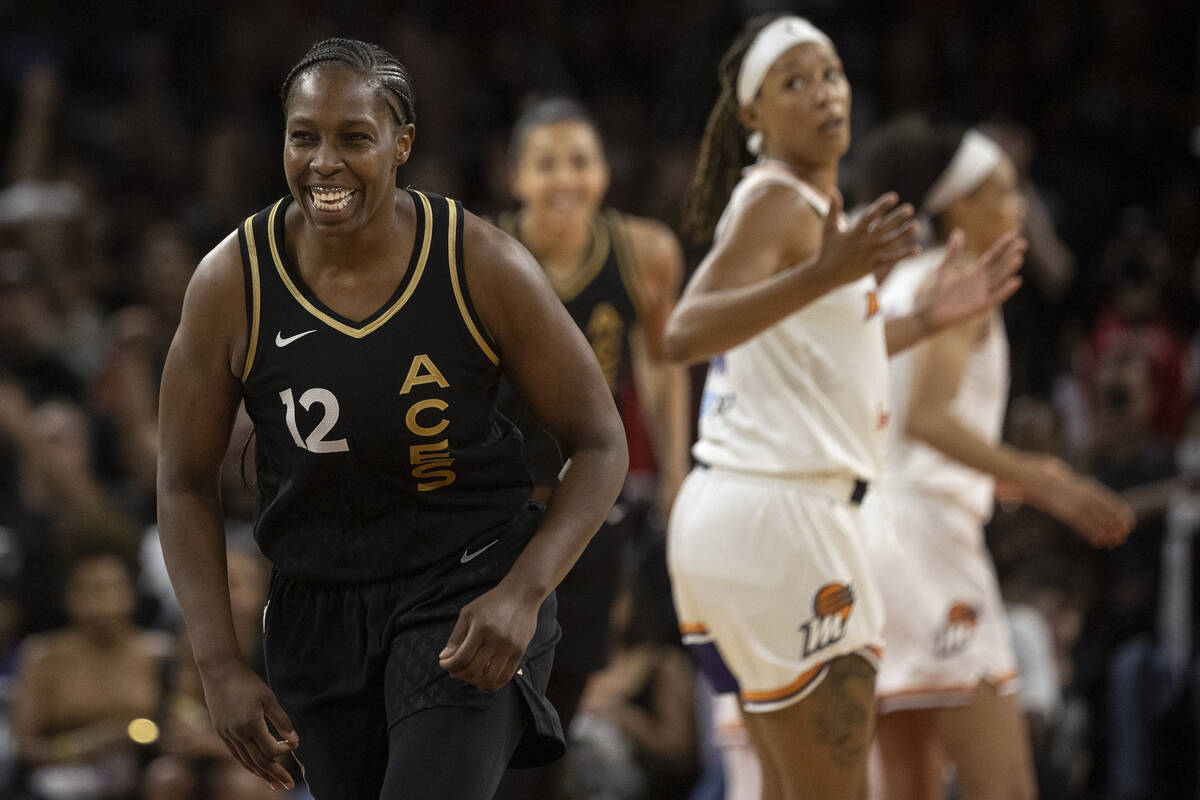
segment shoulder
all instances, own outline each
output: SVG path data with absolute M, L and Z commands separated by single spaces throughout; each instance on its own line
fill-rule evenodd
M 723 239 L 740 243 L 769 241 L 785 243 L 793 247 L 808 245 L 813 249 L 818 245 L 824 220 L 797 184 L 778 177 L 766 176 L 738 187 L 728 207 Z
M 655 268 L 662 269 L 682 265 L 682 247 L 678 238 L 669 226 L 657 220 L 620 213 L 619 217 L 625 228 L 629 242 L 640 268 L 644 265 Z
M 473 274 L 484 280 L 502 279 L 506 276 L 513 277 L 536 277 L 545 279 L 540 266 L 524 246 L 513 237 L 477 215 L 463 209 L 463 248 L 465 264 Z
M 185 303 L 202 303 L 216 298 L 229 299 L 233 295 L 242 297 L 244 284 L 242 260 L 238 232 L 232 232 L 201 259 L 191 279 Z
M 23 672 L 35 675 L 42 674 L 56 662 L 60 662 L 65 658 L 71 658 L 78 647 L 78 638 L 68 630 L 32 635 L 27 637 L 20 647 L 20 667 Z

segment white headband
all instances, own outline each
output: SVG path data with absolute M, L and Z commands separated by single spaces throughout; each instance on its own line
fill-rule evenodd
M 922 205 L 923 211 L 932 216 L 940 214 L 954 201 L 971 193 L 986 179 L 1000 161 L 1002 154 L 1000 147 L 991 139 L 974 130 L 969 130 L 963 137 L 961 144 L 949 164 L 928 192 Z
M 757 34 L 742 60 L 736 83 L 736 94 L 739 105 L 748 105 L 757 94 L 767 71 L 782 54 L 795 45 L 807 42 L 825 43 L 832 49 L 833 44 L 829 37 L 805 19 L 794 16 L 785 16 L 770 23 Z M 747 147 L 751 153 L 758 154 L 761 148 L 762 134 L 754 133 L 748 138 Z

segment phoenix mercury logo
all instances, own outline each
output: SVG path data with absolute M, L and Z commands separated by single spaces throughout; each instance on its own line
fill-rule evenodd
M 936 630 L 934 638 L 934 652 L 938 658 L 949 658 L 963 651 L 970 641 L 978 626 L 978 613 L 974 607 L 964 602 L 956 602 L 950 607 L 945 622 Z
M 834 582 L 823 585 L 816 593 L 813 600 L 813 617 L 798 626 L 804 637 L 802 658 L 807 658 L 839 641 L 844 637 L 848 627 L 848 622 L 856 601 L 856 595 L 852 584 L 843 584 Z

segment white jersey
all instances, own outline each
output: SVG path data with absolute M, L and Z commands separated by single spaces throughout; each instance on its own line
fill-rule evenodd
M 910 403 L 916 365 L 926 344 L 920 344 L 892 358 L 891 403 L 897 422 L 891 434 L 881 486 L 891 489 L 935 494 L 957 503 L 985 522 L 992 514 L 994 491 L 993 478 L 949 458 L 927 444 L 905 435 L 904 426 Z M 992 312 L 985 336 L 970 355 L 951 411 L 963 425 L 993 444 L 1000 439 L 1009 386 L 1009 349 L 1002 319 L 998 312 Z M 940 247 L 899 263 L 885 281 L 880 291 L 880 303 L 887 318 L 903 316 L 915 311 L 917 295 L 930 279 L 943 257 L 944 251 Z
M 888 424 L 888 364 L 883 316 L 878 311 L 875 277 L 870 275 L 829 293 L 711 361 L 701 405 L 698 440 L 692 452 L 703 463 L 734 470 L 774 475 L 841 474 L 875 481 L 881 469 Z M 822 194 L 786 170 L 768 163 L 750 168 L 735 189 L 716 229 L 716 240 L 723 235 L 728 221 L 754 188 L 770 183 L 792 187 L 822 216 L 828 213 L 828 201 Z

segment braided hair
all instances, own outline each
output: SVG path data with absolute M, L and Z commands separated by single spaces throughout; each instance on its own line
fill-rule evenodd
M 738 117 L 739 106 L 736 95 L 736 83 L 743 59 L 758 33 L 783 14 L 763 14 L 750 19 L 740 34 L 723 56 L 718 66 L 720 92 L 708 118 L 701 144 L 700 158 L 684 204 L 683 227 L 685 235 L 696 244 L 704 244 L 710 241 L 720 214 L 740 177 L 741 171 L 752 159 L 745 146 L 747 132 Z
M 392 54 L 377 45 L 354 39 L 335 37 L 322 40 L 313 45 L 305 56 L 290 70 L 281 87 L 281 98 L 285 112 L 293 85 L 304 74 L 324 63 L 336 63 L 346 66 L 369 80 L 380 90 L 384 100 L 398 125 L 415 124 L 415 94 L 406 69 Z

